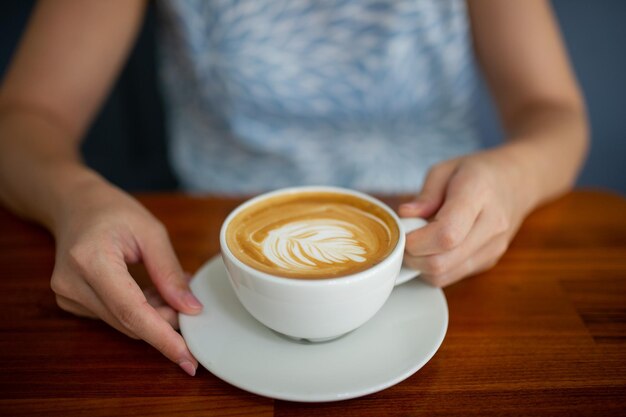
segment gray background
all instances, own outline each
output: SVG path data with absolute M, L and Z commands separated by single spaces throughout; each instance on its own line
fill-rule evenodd
M 626 195 L 626 83 L 626 0 L 552 0 L 578 77 L 586 98 L 592 126 L 592 149 L 578 182 L 580 186 L 610 189 Z M 156 43 L 154 35 L 156 23 L 154 2 L 152 2 L 143 30 L 126 67 L 84 142 L 83 151 L 87 162 L 114 183 L 132 191 L 173 189 L 178 185 L 167 165 L 163 115 L 154 69 Z M 0 74 L 4 71 L 31 9 L 32 1 L 6 0 L 0 4 Z M 487 94 L 481 97 L 480 109 L 486 144 L 496 144 L 502 136 Z

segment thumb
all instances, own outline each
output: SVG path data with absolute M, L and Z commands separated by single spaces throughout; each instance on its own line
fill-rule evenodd
M 176 310 L 188 314 L 198 314 L 202 309 L 202 304 L 192 293 L 189 286 L 189 280 L 188 275 L 182 269 L 171 244 L 167 232 L 162 232 L 157 235 L 139 242 L 141 252 L 144 264 L 158 291 L 166 302 Z
M 435 214 L 443 204 L 446 191 L 447 185 L 456 168 L 457 164 L 448 161 L 444 163 L 434 166 L 428 173 L 420 192 L 413 201 L 400 205 L 398 210 L 401 217 L 417 217 L 428 218 Z

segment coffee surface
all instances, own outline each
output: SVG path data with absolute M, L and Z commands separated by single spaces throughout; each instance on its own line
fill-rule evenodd
M 399 234 L 398 226 L 392 216 L 376 204 L 352 195 L 329 192 L 302 192 L 268 198 L 245 209 L 232 219 L 226 231 L 226 238 L 229 249 L 241 261 L 256 269 L 279 276 L 303 279 L 318 279 L 339 277 L 362 271 L 382 261 L 396 246 Z

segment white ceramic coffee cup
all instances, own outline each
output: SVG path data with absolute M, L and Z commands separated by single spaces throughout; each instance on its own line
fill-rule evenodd
M 394 287 L 418 276 L 419 272 L 402 266 L 406 238 L 405 234 L 427 224 L 424 220 L 415 218 L 401 219 L 385 204 L 366 194 L 352 190 L 335 187 L 317 186 L 307 186 L 281 189 L 251 199 L 236 208 L 223 223 L 220 234 L 221 253 L 232 286 L 238 298 L 249 313 L 265 326 L 289 337 L 311 341 L 325 341 L 341 336 L 359 327 L 370 319 L 382 307 Z M 352 195 L 371 202 L 386 210 L 397 223 L 400 231 L 397 245 L 383 261 L 361 272 L 336 278 L 308 280 L 280 277 L 254 269 L 236 258 L 227 244 L 226 231 L 231 221 L 239 212 L 263 200 L 281 195 L 302 193 L 304 192 L 328 192 Z

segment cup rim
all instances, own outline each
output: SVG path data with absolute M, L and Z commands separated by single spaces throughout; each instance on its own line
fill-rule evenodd
M 220 247 L 223 256 L 227 256 L 229 260 L 245 271 L 267 281 L 282 284 L 301 286 L 320 286 L 345 285 L 362 280 L 377 270 L 382 269 L 388 264 L 393 262 L 398 252 L 403 250 L 406 237 L 400 220 L 396 213 L 386 204 L 378 199 L 360 191 L 334 186 L 312 185 L 281 188 L 260 194 L 244 202 L 231 211 L 224 221 L 220 229 Z M 227 244 L 226 231 L 233 218 L 244 209 L 266 199 L 280 195 L 300 193 L 303 192 L 327 192 L 341 194 L 347 194 L 361 198 L 377 205 L 386 211 L 395 221 L 399 232 L 396 244 L 392 251 L 380 262 L 365 270 L 354 273 L 333 278 L 305 279 L 281 276 L 272 274 L 253 268 L 236 257 Z

